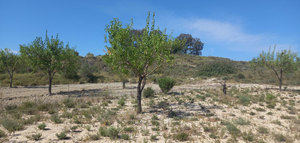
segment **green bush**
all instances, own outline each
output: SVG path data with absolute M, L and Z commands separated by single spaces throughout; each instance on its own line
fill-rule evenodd
M 62 133 L 56 134 L 56 135 L 59 140 L 63 140 L 68 139 L 68 138 L 65 132 L 60 132 Z
M 159 86 L 163 93 L 167 93 L 168 92 L 172 89 L 175 84 L 176 83 L 174 79 L 166 77 L 158 79 L 158 82 Z
M 143 96 L 146 98 L 149 98 L 154 97 L 155 93 L 155 92 L 151 87 L 147 87 L 143 92 Z
M 118 103 L 120 106 L 124 106 L 125 104 L 125 98 L 123 96 L 118 102 Z
M 45 130 L 46 128 L 46 124 L 44 123 L 40 124 L 39 123 L 38 128 L 41 130 Z
M 231 74 L 235 73 L 236 69 L 231 63 L 223 61 L 217 61 L 219 62 L 215 61 L 217 62 L 212 62 L 204 64 L 200 69 L 198 73 L 199 76 L 205 76 L 209 77 L 214 76 L 219 76 L 224 75 Z

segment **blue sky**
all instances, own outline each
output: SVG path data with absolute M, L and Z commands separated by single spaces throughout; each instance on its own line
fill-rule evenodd
M 203 56 L 213 56 L 226 57 L 235 60 L 250 60 L 259 54 L 263 49 L 267 49 L 271 45 L 277 44 L 278 49 L 291 49 L 299 54 L 300 48 L 300 0 L 294 0 L 211 0 L 177 0 L 149 0 L 145 1 L 137 0 L 56 0 L 0 0 L 0 48 L 9 48 L 15 51 L 19 50 L 19 44 L 27 44 L 34 40 L 36 36 L 44 36 L 47 29 L 50 34 L 59 34 L 61 39 L 65 42 L 69 42 L 82 56 L 89 52 L 96 54 L 94 55 L 104 54 L 104 28 L 112 19 L 118 17 L 123 23 L 129 23 L 131 18 L 134 18 L 134 28 L 142 28 L 145 24 L 145 19 L 148 11 L 155 12 L 157 24 L 160 28 L 164 28 L 175 37 L 182 33 L 189 33 L 196 37 L 200 38 L 205 44 L 203 52 Z

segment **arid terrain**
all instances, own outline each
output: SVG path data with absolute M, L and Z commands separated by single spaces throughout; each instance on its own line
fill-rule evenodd
M 0 142 L 206 142 L 257 142 L 261 143 L 284 142 L 300 142 L 300 86 L 289 86 L 285 91 L 279 92 L 277 86 L 269 85 L 228 83 L 227 95 L 222 94 L 220 82 L 215 79 L 209 79 L 175 86 L 168 94 L 163 94 L 155 83 L 148 83 L 145 88 L 152 87 L 155 91 L 155 96 L 147 98 L 143 97 L 142 102 L 143 113 L 137 115 L 135 111 L 136 101 L 136 83 L 127 83 L 125 89 L 122 89 L 122 83 L 75 84 L 53 86 L 53 95 L 49 97 L 47 86 L 7 88 L 0 88 L 0 116 Z

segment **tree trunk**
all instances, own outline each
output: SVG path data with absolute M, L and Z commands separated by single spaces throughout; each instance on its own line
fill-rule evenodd
M 141 100 L 142 92 L 145 86 L 146 82 L 146 77 L 140 76 L 139 79 L 137 89 L 137 111 L 138 115 L 140 113 L 142 113 L 142 109 Z
M 49 78 L 48 76 L 49 80 L 49 88 L 48 89 L 49 95 L 52 95 L 52 75 L 50 71 L 48 74 Z
M 126 81 L 122 81 L 123 87 L 124 90 L 126 86 Z
M 10 88 L 14 87 L 13 86 L 13 73 L 11 73 L 9 74 L 10 78 Z
M 279 85 L 279 90 L 282 91 L 282 68 L 280 71 Z

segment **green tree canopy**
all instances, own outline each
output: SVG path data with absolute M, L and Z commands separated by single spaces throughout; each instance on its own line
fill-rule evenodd
M 20 62 L 20 56 L 14 53 L 9 49 L 3 49 L 5 50 L 0 49 L 0 69 L 8 73 L 10 78 L 10 89 L 13 85 L 13 79 L 14 73 Z
M 73 72 L 77 70 L 78 60 L 79 60 L 78 53 L 73 49 L 69 47 L 69 44 L 64 45 L 64 44 L 59 38 L 57 34 L 54 38 L 54 36 L 48 37 L 47 33 L 46 31 L 46 36 L 44 40 L 43 41 L 42 37 L 38 37 L 31 43 L 27 45 L 20 45 L 20 50 L 21 54 L 26 60 L 31 67 L 36 70 L 40 70 L 47 74 L 49 82 L 49 94 L 51 95 L 52 91 L 51 93 L 52 82 L 54 75 L 58 72 Z
M 275 53 L 276 46 L 275 45 L 273 50 L 271 50 L 271 47 L 268 52 L 266 52 L 262 51 L 262 52 L 258 57 L 253 59 L 252 62 L 254 65 L 258 66 L 262 66 L 266 67 L 271 70 L 272 70 L 278 80 L 279 84 L 279 89 L 281 90 L 283 79 L 283 77 L 284 73 L 288 73 L 296 70 L 297 68 L 296 62 L 297 58 L 297 54 L 293 52 L 290 50 L 285 50 L 279 51 Z
M 131 73 L 138 78 L 137 95 L 138 107 L 137 112 L 141 113 L 142 110 L 141 105 L 141 94 L 144 88 L 146 81 L 147 76 L 151 74 L 161 67 L 169 63 L 173 59 L 173 55 L 171 55 L 171 51 L 174 43 L 172 39 L 168 37 L 165 33 L 158 32 L 156 31 L 160 31 L 159 28 L 155 28 L 155 16 L 153 13 L 153 18 L 150 24 L 150 12 L 146 20 L 146 25 L 144 29 L 137 34 L 133 34 L 133 22 L 130 24 L 124 25 L 116 18 L 111 21 L 109 25 L 106 26 L 106 34 L 107 32 L 106 40 L 109 44 L 106 46 L 107 52 L 104 57 L 104 59 L 109 66 L 115 71 L 125 74 Z

